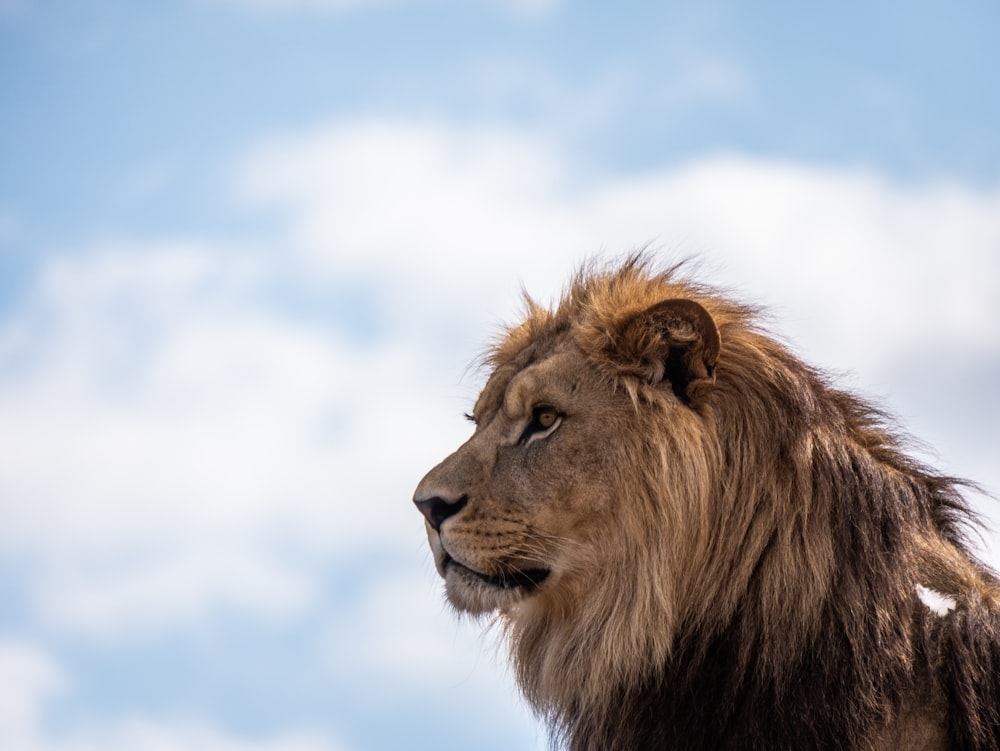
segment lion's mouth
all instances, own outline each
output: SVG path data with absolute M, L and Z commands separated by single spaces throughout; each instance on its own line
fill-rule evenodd
M 473 577 L 493 587 L 500 589 L 513 589 L 518 588 L 528 591 L 535 589 L 547 578 L 550 573 L 549 569 L 537 569 L 515 570 L 496 575 L 487 575 L 463 565 L 445 552 L 444 569 L 453 568 L 465 575 Z

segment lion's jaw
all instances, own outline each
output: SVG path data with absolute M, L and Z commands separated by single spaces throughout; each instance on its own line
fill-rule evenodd
M 457 552 L 450 551 L 447 547 L 449 523 L 439 532 L 428 521 L 425 526 L 437 570 L 445 582 L 445 592 L 450 603 L 458 610 L 472 614 L 480 614 L 494 611 L 509 612 L 519 601 L 540 589 L 550 577 L 551 569 L 537 561 L 513 557 L 509 557 L 492 561 L 474 551 L 467 551 L 460 541 L 453 544 Z

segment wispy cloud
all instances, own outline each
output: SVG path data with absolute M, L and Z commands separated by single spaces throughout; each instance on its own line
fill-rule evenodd
M 51 624 L 109 634 L 195 623 L 219 605 L 284 614 L 309 602 L 316 588 L 308 575 L 277 551 L 292 540 L 298 555 L 314 562 L 345 554 L 366 544 L 392 545 L 407 526 L 400 517 L 376 512 L 378 507 L 394 507 L 410 493 L 406 460 L 376 472 L 379 441 L 415 395 L 401 383 L 380 397 L 373 390 L 390 375 L 389 356 L 414 357 L 397 349 L 370 352 L 255 303 L 265 268 L 222 247 L 174 245 L 95 250 L 52 261 L 25 308 L 0 326 L 1 444 L 8 458 L 0 477 L 3 498 L 16 500 L 4 508 L 0 544 L 5 555 L 24 561 L 40 611 Z
M 241 176 L 241 191 L 251 205 L 287 209 L 292 248 L 310 263 L 334 276 L 376 266 L 387 283 L 394 278 L 448 280 L 456 286 L 454 305 L 498 303 L 505 293 L 484 299 L 479 285 L 510 286 L 497 275 L 523 276 L 530 288 L 553 294 L 575 261 L 601 250 L 622 251 L 655 240 L 705 257 L 719 282 L 735 285 L 792 313 L 785 327 L 807 343 L 823 330 L 816 349 L 826 360 L 860 360 L 874 372 L 931 334 L 959 346 L 999 348 L 1000 262 L 995 250 L 1000 239 L 1000 190 L 944 181 L 905 187 L 866 169 L 813 168 L 784 162 L 725 155 L 700 159 L 685 166 L 596 180 L 575 172 L 550 143 L 503 132 L 457 133 L 434 127 L 372 122 L 337 126 L 265 145 L 251 155 Z M 407 305 L 422 305 L 419 286 L 410 283 L 400 294 L 415 294 Z M 866 335 L 875 321 L 882 328 L 879 342 Z M 467 302 L 462 289 L 476 289 Z M 930 296 L 944 303 L 928 307 Z
M 219 751 L 346 751 L 346 747 L 320 734 L 295 733 L 268 739 L 243 739 L 198 720 L 176 720 L 169 722 L 134 716 L 111 722 L 68 728 L 57 734 L 47 731 L 43 718 L 51 702 L 72 691 L 71 682 L 59 664 L 50 656 L 30 643 L 0 639 L 0 733 L 5 747 L 22 751 L 189 751 L 196 749 Z

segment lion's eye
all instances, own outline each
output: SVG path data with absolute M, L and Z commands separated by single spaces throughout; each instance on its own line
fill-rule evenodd
M 539 405 L 534 408 L 531 419 L 519 441 L 526 444 L 536 439 L 545 437 L 557 428 L 561 420 L 561 414 L 553 407 L 546 405 Z

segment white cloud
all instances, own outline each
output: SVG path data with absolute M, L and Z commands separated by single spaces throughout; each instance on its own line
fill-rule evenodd
M 313 567 L 324 561 L 357 554 L 371 546 L 389 547 L 420 538 L 420 526 L 407 501 L 423 466 L 432 459 L 423 441 L 438 433 L 418 395 L 421 353 L 399 344 L 380 349 L 362 349 L 258 306 L 252 297 L 261 277 L 255 263 L 219 248 L 181 245 L 108 249 L 52 260 L 28 306 L 0 326 L 0 447 L 6 458 L 0 473 L 0 554 L 20 562 L 38 611 L 50 624 L 107 636 L 195 624 L 220 605 L 262 614 L 289 615 L 309 606 L 316 592 Z M 403 452 L 399 439 L 418 445 Z
M 118 552 L 117 560 L 96 562 L 78 557 L 52 564 L 37 579 L 38 609 L 48 623 L 71 625 L 75 629 L 104 637 L 120 637 L 132 631 L 156 632 L 167 625 L 196 626 L 205 616 L 220 608 L 237 609 L 252 617 L 265 618 L 300 612 L 315 596 L 315 582 L 302 570 L 281 560 L 266 545 L 258 544 L 239 551 L 239 543 L 216 539 L 187 545 L 183 533 L 175 535 L 178 549 L 171 549 L 161 542 L 150 554 Z M 149 537 L 149 531 L 135 536 Z
M 900 186 L 868 170 L 820 168 L 733 156 L 702 159 L 682 168 L 602 180 L 574 171 L 552 144 L 499 131 L 457 132 L 430 126 L 374 122 L 336 126 L 263 145 L 249 157 L 241 182 L 244 199 L 256 206 L 280 206 L 289 211 L 295 248 L 320 269 L 334 275 L 375 268 L 407 306 L 444 303 L 437 295 L 428 300 L 426 285 L 446 285 L 451 309 L 497 306 L 508 310 L 514 278 L 523 277 L 529 289 L 552 297 L 576 262 L 602 249 L 617 252 L 655 241 L 701 256 L 715 272 L 711 277 L 770 303 L 789 317 L 783 326 L 803 339 L 816 339 L 832 361 L 878 369 L 931 336 L 965 346 L 997 350 L 1000 339 L 1000 189 L 983 189 L 945 182 Z
M 443 727 L 453 724 L 453 717 L 474 718 L 476 737 L 491 739 L 498 748 L 548 748 L 542 726 L 533 718 L 519 694 L 507 665 L 506 648 L 499 640 L 499 633 L 482 623 L 458 617 L 446 603 L 429 555 L 423 554 L 424 564 L 375 581 L 363 594 L 357 608 L 346 618 L 342 613 L 332 620 L 324 642 L 327 646 L 324 657 L 329 670 L 338 676 L 366 676 L 364 681 L 355 684 L 355 692 L 374 691 L 378 703 L 391 713 L 395 702 L 404 702 L 408 708 L 427 706 L 428 727 L 437 721 Z M 445 702 L 448 712 L 432 716 Z
M 453 132 L 433 126 L 386 122 L 364 122 L 341 125 L 264 144 L 250 156 L 240 182 L 245 199 L 255 204 L 277 204 L 291 209 L 293 236 L 299 250 L 322 268 L 336 274 L 374 268 L 389 276 L 434 272 L 471 280 L 536 267 L 554 253 L 562 264 L 573 245 L 583 245 L 578 254 L 594 250 L 573 212 L 579 205 L 564 164 L 546 143 L 532 142 L 505 131 Z
M 263 740 L 236 738 L 202 722 L 196 721 L 184 721 L 170 724 L 142 719 L 132 719 L 107 729 L 100 729 L 84 736 L 82 740 L 74 740 L 66 747 L 67 751 L 342 751 L 343 746 L 317 734 L 313 735 L 297 733 Z M 63 751 L 64 746 L 60 744 L 42 748 Z
M 30 751 L 38 746 L 36 736 L 41 720 L 43 702 L 66 687 L 67 681 L 59 667 L 43 652 L 35 647 L 6 639 L 0 638 L 0 736 L 7 747 Z
M 200 720 L 192 719 L 166 722 L 146 717 L 134 716 L 107 723 L 61 728 L 57 734 L 47 729 L 45 721 L 47 706 L 52 700 L 72 691 L 64 671 L 50 656 L 31 643 L 0 638 L 0 735 L 4 748 L 20 751 L 343 751 L 345 747 L 320 733 L 295 733 L 262 740 L 248 740 L 232 736 Z
M 428 692 L 432 684 L 439 685 L 460 681 L 473 691 L 494 691 L 492 684 L 471 685 L 470 677 L 477 664 L 486 661 L 493 669 L 504 664 L 505 654 L 483 634 L 483 625 L 459 618 L 445 602 L 439 580 L 427 556 L 423 556 L 427 565 L 376 581 L 364 594 L 354 617 L 349 621 L 337 619 L 331 624 L 328 659 L 331 666 L 347 672 L 373 671 L 393 681 L 417 682 Z M 405 628 L 399 628 L 399 613 L 406 613 Z
M 595 198 L 591 214 L 601 217 L 597 233 L 612 237 L 626 227 L 660 237 L 679 236 L 704 253 L 710 264 L 719 267 L 717 278 L 775 307 L 796 344 L 832 364 L 874 373 L 930 338 L 941 344 L 997 351 L 1000 345 L 1000 192 L 944 183 L 910 186 L 895 185 L 869 171 L 822 169 L 736 157 L 722 157 L 696 162 L 684 169 L 608 186 Z

